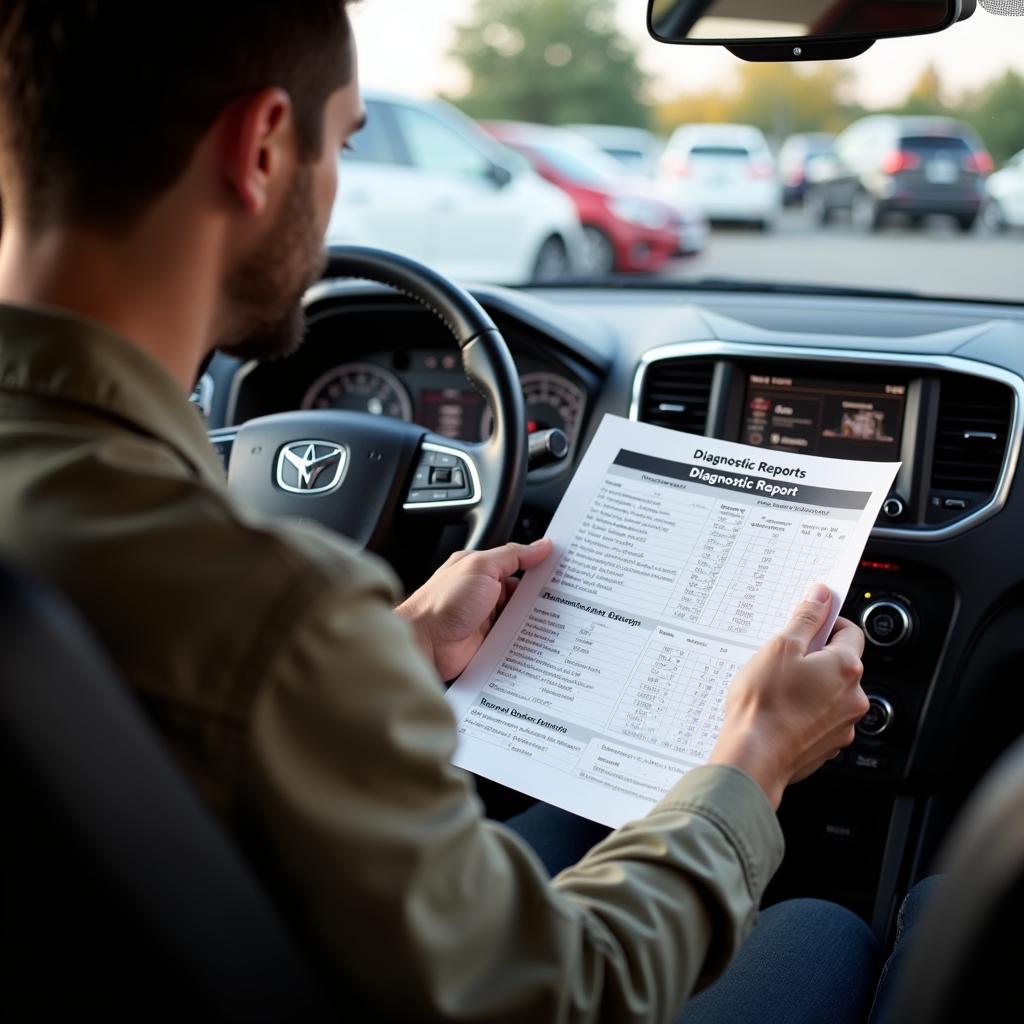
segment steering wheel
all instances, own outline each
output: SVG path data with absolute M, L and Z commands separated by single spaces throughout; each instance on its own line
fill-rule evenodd
M 442 320 L 459 345 L 466 377 L 488 402 L 494 420 L 491 438 L 479 443 L 460 442 L 397 419 L 360 412 L 323 410 L 283 412 L 250 420 L 238 427 L 231 448 L 227 483 L 246 505 L 269 515 L 312 519 L 376 551 L 400 548 L 421 536 L 415 525 L 465 525 L 468 529 L 467 548 L 481 549 L 505 542 L 510 535 L 523 498 L 528 454 L 526 415 L 518 373 L 506 343 L 487 313 L 465 290 L 415 260 L 372 248 L 343 245 L 329 249 L 324 279 L 359 278 L 381 283 L 408 295 Z

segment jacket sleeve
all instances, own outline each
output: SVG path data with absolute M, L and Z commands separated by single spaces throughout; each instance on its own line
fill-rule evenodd
M 648 817 L 615 832 L 552 882 L 531 850 L 513 833 L 484 819 L 469 777 L 449 764 L 457 733 L 433 667 L 421 656 L 405 623 L 393 614 L 391 578 L 370 561 L 353 559 L 296 606 L 288 635 L 267 666 L 255 703 L 245 760 L 246 796 L 314 930 L 343 976 L 368 1003 L 386 1014 L 417 1021 L 586 1022 L 671 1021 L 691 991 L 714 980 L 753 925 L 763 888 L 782 858 L 782 837 L 776 818 L 757 785 L 739 770 L 707 766 L 688 773 Z

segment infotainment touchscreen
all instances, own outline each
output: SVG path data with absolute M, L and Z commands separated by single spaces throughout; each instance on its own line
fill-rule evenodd
M 884 461 L 898 461 L 907 385 L 901 383 L 826 381 L 772 374 L 749 373 L 747 383 L 741 440 L 750 445 L 831 457 Z

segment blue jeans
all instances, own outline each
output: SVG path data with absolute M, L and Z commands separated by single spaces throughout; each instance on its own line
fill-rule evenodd
M 890 1024 L 894 994 L 910 943 L 910 938 L 924 908 L 936 886 L 941 884 L 942 876 L 932 876 L 916 884 L 907 895 L 900 909 L 897 920 L 897 932 L 893 949 L 887 960 L 880 979 L 870 1017 L 870 1024 Z
M 694 996 L 686 1005 L 678 1024 L 863 1024 L 875 990 L 881 953 L 869 926 L 847 909 L 821 900 L 796 899 L 768 907 L 724 974 L 711 986 Z M 607 828 L 549 806 L 539 804 L 505 822 L 532 846 L 552 875 L 578 861 L 584 852 L 609 833 Z

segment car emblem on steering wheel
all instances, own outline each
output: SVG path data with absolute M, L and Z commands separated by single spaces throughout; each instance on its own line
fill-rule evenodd
M 305 440 L 287 444 L 280 451 L 277 461 L 277 485 L 289 492 L 309 495 L 325 493 L 339 487 L 344 477 L 349 461 L 347 448 L 330 442 L 315 440 Z

